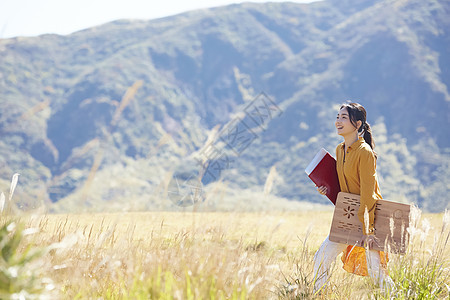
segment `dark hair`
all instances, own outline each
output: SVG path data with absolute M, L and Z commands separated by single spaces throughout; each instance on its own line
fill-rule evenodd
M 346 108 L 348 112 L 350 121 L 357 128 L 357 121 L 361 121 L 361 125 L 358 129 L 358 133 L 363 132 L 363 137 L 366 143 L 370 145 L 370 146 L 374 151 L 375 145 L 370 126 L 366 119 L 366 110 L 361 104 L 349 102 L 341 105 L 340 109 Z M 376 154 L 375 152 L 375 156 L 377 156 Z

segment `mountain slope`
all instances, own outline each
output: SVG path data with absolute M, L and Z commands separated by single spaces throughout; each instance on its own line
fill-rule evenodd
M 446 195 L 450 188 L 446 179 L 450 163 L 450 140 L 447 129 L 450 124 L 449 67 L 450 58 L 449 16 L 450 6 L 447 1 L 325 1 L 308 4 L 276 3 L 255 4 L 249 3 L 190 12 L 171 17 L 148 21 L 121 20 L 66 36 L 46 35 L 34 38 L 0 39 L 0 100 L 2 104 L 0 115 L 0 146 L 2 190 L 6 190 L 7 180 L 14 171 L 22 174 L 19 194 L 21 206 L 32 208 L 44 203 L 56 211 L 85 210 L 177 209 L 176 205 L 167 199 L 167 184 L 179 171 L 196 172 L 202 168 L 194 161 L 206 143 L 237 118 L 260 92 L 265 92 L 281 109 L 263 130 L 255 131 L 255 140 L 239 155 L 228 153 L 234 162 L 220 172 L 221 178 L 204 187 L 208 197 L 202 207 L 206 209 L 261 209 L 278 203 L 287 208 L 294 200 L 327 204 L 302 171 L 319 147 L 326 147 L 331 153 L 340 139 L 334 132 L 333 120 L 338 104 L 348 99 L 361 102 L 368 109 L 369 121 L 373 126 L 379 154 L 378 166 L 382 190 L 385 198 L 414 202 L 426 209 L 437 211 L 449 206 Z M 220 138 L 213 143 L 221 148 Z

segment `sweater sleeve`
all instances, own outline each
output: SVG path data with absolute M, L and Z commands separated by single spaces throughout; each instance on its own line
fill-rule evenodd
M 374 155 L 371 150 L 367 149 L 366 151 L 362 151 L 360 159 L 359 171 L 360 181 L 360 207 L 358 213 L 358 217 L 361 222 L 363 226 L 363 231 L 365 235 L 373 234 L 374 226 L 374 219 L 375 209 L 377 198 L 375 194 L 376 182 L 376 160 Z M 366 208 L 367 210 L 369 219 L 367 226 L 364 219 Z

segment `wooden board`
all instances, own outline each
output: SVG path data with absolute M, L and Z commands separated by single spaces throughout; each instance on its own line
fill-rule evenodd
M 380 247 L 374 246 L 374 250 L 388 251 L 395 253 L 405 253 L 407 244 L 409 240 L 409 235 L 407 229 L 409 225 L 410 215 L 410 205 L 384 200 L 378 200 L 375 210 L 375 221 L 374 225 L 375 231 L 375 236 L 378 238 Z M 329 237 L 330 241 L 351 245 L 362 246 L 361 240 L 363 236 L 362 225 L 357 216 L 358 211 L 360 204 L 360 195 L 339 192 L 337 199 Z

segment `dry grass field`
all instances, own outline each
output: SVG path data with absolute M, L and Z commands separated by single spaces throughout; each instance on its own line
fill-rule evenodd
M 0 298 L 4 299 L 8 289 L 12 299 L 112 299 L 449 299 L 450 263 L 449 235 L 450 225 L 450 214 L 422 215 L 414 234 L 414 239 L 406 255 L 390 255 L 389 272 L 396 285 L 395 289 L 387 294 L 382 292 L 367 278 L 349 274 L 342 270 L 339 258 L 334 268 L 328 288 L 319 295 L 314 295 L 312 290 L 313 282 L 312 265 L 314 253 L 328 233 L 333 212 L 310 212 L 232 213 L 152 212 L 111 214 L 23 215 L 19 217 L 2 219 L 10 236 L 19 235 L 15 242 L 20 245 L 14 254 L 7 242 L 2 242 L 3 265 L 11 265 L 1 274 L 2 288 Z M 18 258 L 37 249 L 41 251 L 28 260 Z M 13 228 L 10 224 L 23 224 L 23 231 Z M 15 259 L 5 258 L 8 254 Z

